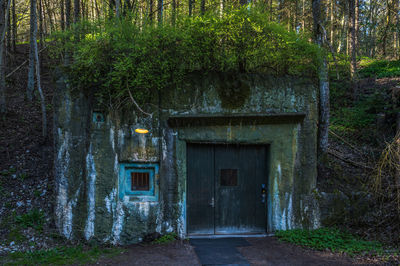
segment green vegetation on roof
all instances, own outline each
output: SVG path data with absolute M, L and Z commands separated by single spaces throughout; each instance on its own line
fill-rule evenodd
M 153 91 L 171 88 L 180 88 L 188 74 L 198 72 L 202 74 L 209 72 L 218 72 L 265 73 L 277 75 L 292 75 L 315 76 L 316 70 L 320 56 L 320 49 L 309 42 L 309 38 L 288 31 L 280 25 L 268 20 L 268 15 L 257 9 L 242 8 L 225 14 L 221 17 L 207 16 L 192 17 L 177 21 L 175 25 L 137 25 L 129 19 L 116 20 L 104 27 L 83 22 L 75 31 L 55 35 L 56 43 L 54 51 L 60 54 L 64 48 L 73 50 L 71 64 L 67 70 L 72 84 L 75 88 L 94 92 L 108 103 L 120 102 L 122 97 L 129 97 L 129 92 L 139 101 L 147 101 Z M 81 37 L 80 42 L 74 41 L 78 31 Z

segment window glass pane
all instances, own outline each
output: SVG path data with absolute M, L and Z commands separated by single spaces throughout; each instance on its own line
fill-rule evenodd
M 221 186 L 237 186 L 238 180 L 238 169 L 221 169 L 220 172 L 220 181 Z
M 149 173 L 147 172 L 142 173 L 138 172 L 132 172 L 131 175 L 131 190 L 134 191 L 149 191 Z

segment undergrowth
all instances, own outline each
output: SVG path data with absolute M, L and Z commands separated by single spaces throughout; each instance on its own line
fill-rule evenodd
M 102 256 L 107 257 L 111 257 L 120 254 L 123 250 L 120 248 L 101 248 L 97 247 L 86 249 L 81 246 L 75 247 L 63 247 L 55 248 L 47 250 L 43 250 L 27 252 L 20 252 L 10 253 L 7 257 L 3 258 L 4 265 L 64 265 L 79 264 L 94 263 L 98 258 Z
M 359 141 L 370 142 L 376 140 L 376 124 L 377 114 L 381 113 L 391 120 L 400 109 L 393 100 L 390 91 L 381 87 L 374 85 L 374 83 L 366 84 L 359 88 L 359 95 L 355 98 L 353 85 L 349 73 L 349 62 L 347 57 L 343 55 L 338 55 L 336 63 L 331 62 L 329 66 L 331 120 L 330 129 L 344 137 Z M 360 62 L 359 78 L 372 78 L 397 75 L 394 71 L 397 65 L 400 67 L 400 63 L 396 61 L 380 61 L 364 58 Z
M 382 60 L 378 60 L 367 58 L 363 58 L 360 62 L 360 66 L 361 68 L 359 72 L 361 78 L 368 77 L 384 78 L 387 77 L 399 77 L 400 75 L 400 60 L 394 61 Z
M 334 252 L 342 252 L 350 255 L 363 254 L 363 253 L 378 254 L 378 255 L 383 253 L 383 247 L 379 242 L 375 242 L 362 240 L 350 234 L 334 228 L 321 228 L 314 230 L 307 230 L 297 229 L 285 231 L 277 231 L 276 236 L 282 241 L 288 242 L 318 250 L 326 250 L 328 249 Z
M 36 209 L 34 209 L 24 214 L 16 216 L 15 219 L 16 223 L 22 227 L 22 228 L 26 228 L 31 227 L 39 231 L 41 231 L 45 222 L 45 216 L 44 212 Z

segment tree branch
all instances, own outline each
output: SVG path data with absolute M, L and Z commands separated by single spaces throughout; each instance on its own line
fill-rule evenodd
M 130 97 L 132 101 L 139 111 L 148 116 L 152 116 L 153 115 L 144 111 L 143 110 L 138 104 L 133 97 L 129 89 L 128 88 L 128 92 Z
M 12 77 L 10 76 L 15 73 L 17 71 L 29 61 L 30 60 L 25 60 L 24 62 L 15 69 L 8 74 L 6 76 L 6 78 Z M 43 48 L 39 51 L 39 54 L 47 48 L 48 47 L 45 47 Z

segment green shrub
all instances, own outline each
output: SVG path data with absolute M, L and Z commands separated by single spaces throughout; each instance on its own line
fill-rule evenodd
M 358 238 L 348 233 L 343 232 L 338 229 L 330 228 L 321 228 L 316 230 L 303 230 L 299 229 L 284 231 L 280 231 L 276 232 L 276 236 L 282 241 L 288 242 L 303 246 L 310 247 L 317 250 L 324 250 L 328 249 L 334 252 L 344 252 L 351 255 L 358 254 L 366 252 L 378 254 L 383 254 L 383 248 L 381 244 L 377 242 L 365 241 Z
M 162 244 L 172 242 L 176 240 L 177 238 L 177 237 L 176 233 L 172 232 L 173 233 L 169 233 L 164 235 L 157 239 L 153 241 L 153 243 L 158 244 Z
M 53 52 L 61 54 L 65 49 L 74 49 L 72 64 L 66 69 L 73 87 L 90 94 L 94 94 L 108 107 L 120 108 L 131 95 L 139 102 L 149 102 L 158 91 L 171 88 L 179 88 L 184 85 L 185 79 L 190 73 L 227 72 L 266 73 L 278 75 L 302 75 L 315 76 L 320 57 L 320 49 L 305 38 L 293 32 L 289 32 L 281 26 L 268 20 L 268 16 L 256 8 L 252 9 L 243 8 L 226 13 L 221 17 L 209 15 L 185 18 L 176 22 L 174 26 L 168 24 L 156 26 L 149 24 L 139 28 L 130 18 L 114 21 L 104 26 L 86 23 L 77 26 L 80 33 L 85 32 L 79 42 L 75 41 L 75 32 L 58 33 L 54 35 L 55 43 Z
M 45 222 L 45 215 L 43 211 L 40 211 L 36 209 L 33 209 L 27 213 L 20 215 L 16 216 L 15 219 L 16 223 L 22 227 L 25 228 L 31 227 L 39 231 L 43 229 L 43 226 Z

